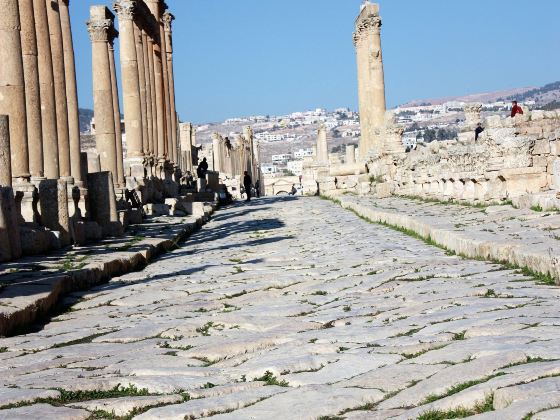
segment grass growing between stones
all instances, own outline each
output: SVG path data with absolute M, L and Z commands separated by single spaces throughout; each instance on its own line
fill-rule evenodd
M 505 375 L 507 374 L 503 372 L 499 372 L 499 373 L 485 377 L 479 380 L 469 381 L 456 385 L 448 389 L 445 393 L 438 395 L 430 395 L 420 404 L 422 405 L 430 403 L 453 395 L 463 391 L 464 390 L 488 381 L 496 377 Z
M 472 408 L 458 408 L 446 411 L 434 410 L 427 411 L 418 416 L 416 420 L 442 420 L 462 418 L 473 416 L 487 412 L 494 411 L 493 406 L 493 395 L 489 395 L 485 400 L 477 404 Z
M 61 392 L 59 398 L 40 398 L 33 401 L 26 401 L 14 404 L 0 406 L 0 410 L 10 409 L 38 404 L 49 404 L 55 406 L 63 406 L 68 404 L 95 400 L 128 397 L 151 396 L 161 395 L 159 394 L 152 394 L 146 389 L 140 389 L 130 384 L 127 388 L 117 384 L 117 386 L 109 390 L 103 391 L 99 390 L 89 391 L 68 391 L 63 389 L 55 388 L 54 390 Z
M 255 377 L 254 381 L 265 382 L 267 386 L 272 386 L 289 387 L 289 383 L 287 381 L 283 380 L 279 380 L 274 376 L 272 372 L 268 371 L 266 371 L 264 375 L 262 377 L 256 378 Z

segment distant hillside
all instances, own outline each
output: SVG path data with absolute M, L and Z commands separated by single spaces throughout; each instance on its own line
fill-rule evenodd
M 90 128 L 91 120 L 92 119 L 94 114 L 93 110 L 80 108 L 79 111 L 79 118 L 80 132 L 83 133 L 90 132 Z
M 538 107 L 542 107 L 553 102 L 560 102 L 560 82 L 554 82 L 541 87 L 526 87 L 500 91 L 473 94 L 462 96 L 456 96 L 419 100 L 415 100 L 402 105 L 404 107 L 411 107 L 423 105 L 438 105 L 449 101 L 468 102 L 481 102 L 485 103 L 506 100 L 504 101 L 516 100 L 524 102 L 529 101 L 535 101 Z

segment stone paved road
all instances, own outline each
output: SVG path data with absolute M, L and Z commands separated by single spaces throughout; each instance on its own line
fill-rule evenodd
M 178 419 L 208 417 L 219 419 L 317 419 L 455 418 L 475 415 L 481 419 L 522 419 L 531 412 L 534 419 L 558 419 L 560 403 L 560 289 L 542 285 L 500 266 L 458 258 L 394 231 L 367 222 L 325 200 L 287 199 L 265 200 L 220 211 L 213 221 L 181 247 L 140 272 L 128 274 L 92 291 L 74 296 L 74 305 L 38 332 L 0 340 L 0 419 L 70 419 L 105 418 Z

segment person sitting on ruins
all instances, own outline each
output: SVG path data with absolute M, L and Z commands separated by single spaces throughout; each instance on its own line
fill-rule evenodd
M 477 127 L 475 130 L 475 141 L 477 141 L 480 135 L 484 130 L 481 123 L 479 123 L 478 122 Z
M 247 171 L 245 171 L 244 174 L 243 183 L 246 195 L 247 195 L 247 197 L 246 201 L 249 202 L 251 197 L 252 180 L 251 177 Z
M 290 195 L 295 196 L 297 193 L 297 187 L 296 189 L 295 184 L 293 184 L 291 190 Z
M 521 106 L 519 106 L 517 101 L 513 101 L 512 104 L 511 117 L 513 118 L 517 115 L 522 115 L 524 114 L 523 110 Z
M 208 170 L 208 163 L 206 158 L 204 158 L 202 162 L 199 165 L 197 169 L 197 172 L 198 178 L 205 178 Z

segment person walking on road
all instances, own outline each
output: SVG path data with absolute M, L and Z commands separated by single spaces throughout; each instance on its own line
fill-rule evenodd
M 243 183 L 247 197 L 246 201 L 249 202 L 251 197 L 252 180 L 251 177 L 247 171 L 245 171 L 244 174 Z

